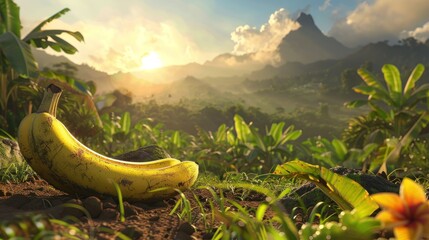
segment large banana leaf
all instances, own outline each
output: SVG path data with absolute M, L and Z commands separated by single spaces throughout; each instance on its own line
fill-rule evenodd
M 31 31 L 27 35 L 23 40 L 24 41 L 36 47 L 41 48 L 45 48 L 49 47 L 58 52 L 63 51 L 68 54 L 73 54 L 78 51 L 74 46 L 59 36 L 64 33 L 70 35 L 78 41 L 84 41 L 83 35 L 79 32 L 74 32 L 66 30 L 42 30 L 43 27 L 48 23 L 60 17 L 69 11 L 70 11 L 67 7 L 42 22 Z
M 411 93 L 409 92 L 414 89 L 415 85 L 415 84 L 420 78 L 423 75 L 425 68 L 423 64 L 418 64 L 414 69 L 407 81 L 406 85 L 404 89 L 404 93 L 405 97 L 408 97 Z
M 365 83 L 369 86 L 377 88 L 385 91 L 384 87 L 381 84 L 375 77 L 374 75 L 367 70 L 363 68 L 358 69 L 358 71 L 359 75 Z M 386 93 L 387 95 L 387 90 Z
M 397 67 L 391 64 L 384 64 L 382 68 L 382 73 L 383 71 L 385 81 L 387 85 L 389 93 L 393 101 L 393 105 L 397 107 L 401 106 L 403 101 L 402 98 L 402 81 L 400 75 L 400 73 Z
M 0 33 L 10 32 L 14 34 L 20 39 L 21 24 L 19 11 L 19 7 L 11 0 L 1 0 L 0 3 L 0 15 L 1 19 L 0 24 Z
M 246 124 L 242 117 L 237 114 L 234 117 L 234 125 L 238 140 L 244 143 L 246 143 L 251 140 L 251 139 L 248 138 L 251 138 L 252 134 L 250 127 Z
M 30 46 L 26 43 L 19 39 L 16 35 L 11 32 L 7 32 L 0 35 L 0 49 L 5 56 L 12 67 L 17 73 L 25 75 L 31 77 L 36 77 L 38 72 L 38 68 L 37 63 L 32 54 Z
M 36 26 L 33 30 L 29 32 L 25 38 L 22 40 L 27 41 L 32 38 L 31 37 L 29 37 L 38 32 L 40 32 L 43 27 L 50 22 L 61 17 L 63 15 L 70 11 L 70 9 L 69 8 L 65 8 L 60 11 L 56 13 L 50 17 L 46 19 Z
M 382 71 L 389 90 L 391 92 L 397 93 L 401 93 L 402 91 L 402 82 L 400 77 L 400 73 L 397 67 L 391 64 L 386 64 L 382 66 Z
M 349 178 L 335 173 L 326 168 L 317 165 L 313 165 L 297 160 L 295 160 L 276 167 L 274 174 L 303 178 L 312 182 L 318 187 L 330 198 L 338 204 L 338 206 L 344 210 L 355 210 L 358 215 L 363 217 L 371 215 L 379 207 L 370 197 L 368 192 L 358 183 Z

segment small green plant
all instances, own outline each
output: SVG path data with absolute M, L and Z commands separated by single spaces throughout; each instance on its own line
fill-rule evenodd
M 179 218 L 189 223 L 193 223 L 193 209 L 190 202 L 182 191 L 181 191 L 177 189 L 176 190 L 179 194 L 179 198 L 176 203 L 172 210 L 170 211 L 170 215 L 172 215 L 176 213 Z
M 119 209 L 120 213 L 120 220 L 121 222 L 125 222 L 125 216 L 124 205 L 123 201 L 122 192 L 118 183 L 114 182 L 113 183 L 114 185 L 117 193 Z
M 335 239 L 368 240 L 374 239 L 374 237 L 376 230 L 380 229 L 380 221 L 377 220 L 371 217 L 362 217 L 354 212 L 344 211 L 339 215 L 339 222 L 325 222 L 321 224 L 314 224 L 310 222 L 304 224 L 299 232 L 301 239 L 312 239 L 316 240 Z
M 27 181 L 31 179 L 36 176 L 36 174 L 27 163 L 11 163 L 5 168 L 0 169 L 0 182 L 8 182 L 19 183 Z

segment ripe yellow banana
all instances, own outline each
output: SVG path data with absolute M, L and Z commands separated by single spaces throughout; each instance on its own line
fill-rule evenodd
M 38 112 L 27 115 L 21 122 L 18 133 L 18 142 L 23 155 L 31 167 L 43 178 L 55 187 L 68 193 L 82 195 L 101 194 L 115 196 L 117 195 L 114 183 L 118 184 L 125 199 L 132 200 L 146 200 L 166 197 L 176 193 L 175 189 L 185 190 L 194 184 L 198 175 L 198 166 L 195 162 L 185 161 L 169 158 L 146 162 L 134 162 L 118 160 L 104 156 L 88 148 L 78 141 L 55 116 L 56 109 L 61 90 L 54 85 L 50 85 L 47 89 Z

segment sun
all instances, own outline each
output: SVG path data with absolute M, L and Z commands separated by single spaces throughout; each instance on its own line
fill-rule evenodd
M 143 56 L 141 60 L 141 64 L 140 69 L 145 70 L 147 70 L 159 68 L 163 66 L 163 63 L 158 53 L 152 51 L 147 54 Z

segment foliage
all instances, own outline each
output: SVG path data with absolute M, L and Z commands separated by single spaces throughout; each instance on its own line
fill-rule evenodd
M 370 116 L 388 123 L 393 127 L 389 131 L 391 136 L 403 136 L 410 128 L 410 120 L 414 120 L 418 118 L 422 110 L 420 107 L 427 109 L 426 102 L 429 89 L 429 84 L 424 84 L 418 87 L 415 85 L 424 72 L 424 67 L 421 63 L 416 66 L 403 87 L 401 77 L 399 71 L 396 66 L 389 64 L 385 64 L 382 69 L 384 76 L 385 86 L 373 75 L 365 69 L 359 69 L 358 73 L 366 84 L 354 88 L 355 92 L 368 95 L 368 100 L 359 100 L 348 103 L 349 107 L 357 107 L 366 104 L 371 108 Z
M 203 149 L 198 149 L 207 157 L 211 157 L 207 154 L 213 154 L 215 158 L 224 152 L 229 153 L 228 160 L 224 167 L 228 165 L 238 172 L 254 172 L 265 173 L 271 171 L 275 166 L 284 162 L 292 155 L 293 147 L 289 142 L 296 140 L 301 134 L 301 130 L 294 130 L 293 125 L 285 129 L 285 122 L 273 123 L 270 128 L 266 128 L 264 136 L 255 128 L 251 124 L 247 124 L 242 117 L 236 114 L 234 117 L 234 127 L 228 128 L 224 124 L 219 127 L 215 134 L 210 132 L 206 133 L 201 132 L 197 141 L 202 142 Z M 210 159 L 205 159 L 203 163 L 210 165 Z
M 374 143 L 380 145 L 380 150 L 377 156 L 384 156 L 382 160 L 372 162 L 381 165 L 380 171 L 387 172 L 386 162 L 393 163 L 399 159 L 401 151 L 407 151 L 406 149 L 413 140 L 426 133 L 425 129 L 428 122 L 428 118 L 426 113 L 428 108 L 429 84 L 424 84 L 420 86 L 416 84 L 424 72 L 424 65 L 418 64 L 413 70 L 404 86 L 403 85 L 399 71 L 396 66 L 389 64 L 385 64 L 382 69 L 384 77 L 384 84 L 380 81 L 371 73 L 362 67 L 358 72 L 365 84 L 354 88 L 356 92 L 368 96 L 367 100 L 358 100 L 348 103 L 348 107 L 358 107 L 364 105 L 368 105 L 371 110 L 368 114 L 351 120 L 348 128 L 343 135 L 346 142 L 353 146 L 358 146 L 362 147 L 366 144 Z M 400 139 L 394 147 L 389 147 L 388 143 L 396 139 Z M 365 163 L 364 169 L 368 168 Z
M 304 224 L 299 232 L 302 239 L 312 239 L 316 240 L 329 239 L 340 239 L 363 240 L 374 239 L 375 231 L 380 228 L 380 222 L 375 219 L 371 217 L 364 217 L 360 216 L 354 212 L 344 211 L 339 215 L 339 222 L 329 222 L 317 225 L 310 223 Z
M 344 210 L 354 210 L 360 216 L 368 216 L 374 212 L 378 207 L 376 203 L 372 201 L 367 191 L 358 183 L 348 178 L 335 173 L 323 167 L 315 165 L 308 164 L 298 160 L 295 160 L 279 166 L 276 169 L 275 174 L 283 175 L 289 177 L 299 177 L 311 181 L 325 193 L 329 197 L 334 201 Z
M 0 169 L 0 182 L 11 182 L 18 183 L 25 182 L 31 180 L 34 176 L 35 178 L 36 174 L 31 168 L 28 164 L 24 163 L 16 164 L 18 163 L 12 163 L 7 166 L 7 167 Z
M 21 115 L 16 116 L 11 113 L 16 112 L 27 112 L 22 110 L 28 105 L 31 110 L 31 103 L 25 103 L 24 105 L 18 97 L 18 92 L 22 86 L 28 86 L 31 81 L 27 78 L 35 78 L 38 74 L 38 69 L 37 64 L 31 51 L 30 45 L 39 48 L 45 48 L 49 47 L 57 51 L 63 51 L 69 54 L 75 53 L 77 49 L 59 35 L 66 34 L 79 41 L 83 41 L 83 36 L 78 32 L 74 32 L 66 30 L 43 30 L 42 28 L 48 23 L 59 18 L 70 10 L 66 8 L 62 10 L 43 21 L 21 39 L 21 24 L 19 7 L 15 4 L 13 0 L 0 0 L 0 16 L 2 20 L 0 24 L 0 63 L 1 67 L 0 82 L 0 101 L 1 121 L 2 127 L 13 133 L 18 128 L 12 123 L 19 123 L 23 116 Z

